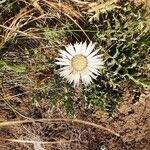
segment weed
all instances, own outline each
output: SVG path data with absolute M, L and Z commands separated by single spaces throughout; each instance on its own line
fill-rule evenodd
M 111 114 L 116 107 L 120 102 L 120 100 L 123 94 L 123 89 L 128 87 L 132 87 L 133 89 L 137 87 L 141 89 L 145 89 L 150 87 L 150 82 L 148 78 L 148 74 L 149 70 L 147 67 L 148 63 L 149 65 L 150 37 L 149 29 L 148 29 L 145 23 L 145 18 L 147 15 L 145 8 L 141 5 L 137 7 L 133 3 L 128 1 L 120 2 L 116 3 L 114 8 L 108 10 L 102 11 L 98 11 L 96 15 L 97 17 L 93 16 L 90 20 L 92 24 L 90 27 L 91 30 L 95 30 L 97 31 L 95 35 L 93 33 L 93 38 L 98 44 L 101 51 L 104 55 L 105 63 L 105 67 L 103 70 L 102 74 L 94 83 L 90 88 L 85 89 L 86 101 L 94 103 L 98 105 L 101 109 L 110 113 Z

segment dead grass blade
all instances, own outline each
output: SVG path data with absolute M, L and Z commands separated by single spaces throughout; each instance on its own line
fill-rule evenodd
M 32 4 L 34 8 L 35 7 L 43 16 L 44 12 L 43 9 L 41 7 L 38 3 L 39 0 L 30 0 L 31 6 Z
M 30 37 L 38 39 L 40 38 L 41 40 L 41 37 L 30 34 L 27 33 L 22 31 L 17 30 L 17 28 L 14 32 L 14 28 L 12 28 L 2 25 L 0 25 L 0 27 L 4 28 L 5 29 L 10 30 L 9 34 L 11 32 L 15 33 L 13 32 L 18 33 L 24 35 L 22 36 Z M 1 46 L 10 39 L 11 38 L 7 38 L 7 40 L 4 35 L 3 38 L 5 38 L 4 42 L 5 41 L 4 43 L 1 43 L 2 45 L 0 45 Z
M 57 144 L 68 143 L 76 141 L 74 140 L 60 140 L 51 142 L 41 141 L 27 140 L 14 139 L 0 138 L 1 141 L 15 142 L 20 143 L 34 144 Z
M 17 124 L 32 123 L 38 122 L 45 123 L 53 123 L 51 122 L 56 123 L 60 123 L 64 122 L 77 123 L 84 125 L 90 126 L 96 128 L 107 131 L 108 132 L 116 136 L 120 136 L 119 134 L 112 130 L 108 128 L 104 127 L 101 125 L 95 124 L 95 123 L 82 120 L 76 119 L 69 119 L 57 118 L 51 119 L 44 118 L 40 119 L 35 119 L 15 121 L 8 121 L 2 122 L 0 123 L 0 127 L 7 126 L 17 125 Z
M 83 29 L 72 17 L 68 15 L 68 19 L 69 17 L 81 30 L 87 38 L 90 42 L 90 39 Z
M 65 16 L 66 14 L 81 20 L 83 19 L 83 16 L 72 7 L 65 4 L 61 2 L 57 3 L 59 2 L 52 2 L 45 0 L 42 1 L 44 2 L 48 5 L 47 6 L 56 10 L 57 10 L 59 13 L 61 9 L 61 14 L 62 12 Z
M 56 9 L 59 13 L 61 9 L 62 11 L 62 13 L 66 16 L 78 26 L 87 38 L 90 42 L 90 40 L 89 37 L 87 35 L 80 25 L 79 25 L 75 19 L 72 18 L 74 17 L 78 19 L 83 21 L 83 16 L 75 10 L 72 8 L 71 8 L 68 6 L 62 3 L 58 3 L 50 2 L 46 0 L 42 0 L 46 3 L 47 3 L 47 5 L 55 9 Z
M 31 9 L 27 11 L 27 8 L 28 6 L 24 8 L 20 11 L 20 13 L 15 16 L 13 20 L 9 26 L 10 27 L 6 27 L 7 30 L 6 31 L 4 34 L 2 41 L 0 44 L 0 48 L 1 47 L 8 41 L 12 38 L 13 35 L 14 37 L 14 34 L 18 28 L 19 19 L 20 19 L 25 16 L 29 13 L 33 11 L 33 9 Z M 3 27 L 5 27 L 4 25 Z
M 118 0 L 110 0 L 104 3 L 92 6 L 91 5 L 90 3 L 89 6 L 91 7 L 88 11 L 89 13 L 93 12 L 97 12 L 103 10 L 107 10 L 108 7 L 109 9 L 112 4 L 113 6 L 113 4 L 118 2 Z
M 79 4 L 88 4 L 90 2 L 85 2 L 78 0 L 72 0 L 70 1 L 75 2 Z

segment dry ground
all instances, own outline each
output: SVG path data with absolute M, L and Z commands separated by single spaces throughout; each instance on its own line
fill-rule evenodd
M 26 100 L 27 96 L 23 96 L 21 99 L 16 96 L 15 98 L 11 98 L 11 105 L 16 107 L 15 109 L 19 110 L 28 116 L 36 119 L 40 118 L 53 119 L 59 118 L 60 120 L 59 122 L 55 120 L 51 122 L 40 123 L 40 122 L 33 123 L 33 122 L 21 124 L 17 123 L 13 125 L 9 122 L 5 127 L 1 122 L 0 127 L 0 138 L 1 136 L 0 149 L 3 150 L 18 150 L 22 149 L 47 150 L 58 150 L 56 149 L 69 150 L 71 149 L 76 150 L 78 149 L 83 150 L 149 150 L 150 144 L 149 135 L 150 137 L 150 104 L 149 91 L 144 91 L 146 92 L 140 95 L 138 94 L 131 97 L 131 93 L 127 93 L 124 103 L 118 108 L 118 112 L 112 117 L 109 117 L 100 111 L 95 109 L 91 110 L 84 109 L 77 104 L 76 103 L 77 112 L 76 116 L 79 120 L 72 122 L 75 118 L 67 117 L 61 108 L 51 109 L 47 106 L 48 102 L 45 101 L 40 103 L 40 107 L 38 107 L 34 110 L 30 104 Z M 8 108 L 5 104 L 1 102 L 0 104 L 1 110 L 0 112 L 1 120 L 8 120 L 12 121 L 23 120 L 20 118 L 25 118 L 18 115 L 13 111 Z M 61 120 L 62 119 L 73 119 L 72 121 L 68 120 Z M 42 143 L 33 143 L 33 141 L 37 141 Z M 102 125 L 104 129 L 100 127 Z M 8 138 L 11 141 L 7 141 Z M 16 138 L 19 141 L 15 141 Z M 45 142 L 51 142 L 49 143 L 43 143 Z

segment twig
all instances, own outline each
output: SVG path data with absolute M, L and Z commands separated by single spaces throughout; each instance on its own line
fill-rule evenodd
M 1 122 L 0 125 L 0 127 L 7 126 L 19 124 L 29 123 L 34 122 L 34 123 L 37 122 L 47 123 L 52 122 L 58 123 L 61 122 L 59 123 L 64 122 L 68 122 L 77 123 L 85 125 L 91 126 L 95 128 L 101 129 L 109 132 L 115 135 L 116 136 L 120 136 L 119 134 L 112 130 L 102 126 L 102 125 L 95 124 L 95 123 L 82 120 L 76 119 L 69 119 L 57 118 L 51 119 L 44 118 L 40 119 L 34 119 L 30 120 L 10 121 Z
M 62 140 L 50 142 L 46 141 L 48 142 L 43 141 L 39 141 L 27 140 L 13 139 L 0 138 L 0 140 L 5 141 L 13 142 L 22 143 L 35 144 L 35 143 L 46 144 L 56 144 L 65 143 L 69 143 L 73 141 L 75 140 L 67 140 L 69 141 L 65 140 Z

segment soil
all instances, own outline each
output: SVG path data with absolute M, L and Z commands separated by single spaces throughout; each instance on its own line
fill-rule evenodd
M 118 109 L 116 113 L 111 117 L 96 109 L 89 109 L 89 110 L 78 107 L 77 113 L 75 118 L 93 123 L 95 123 L 113 131 L 120 135 L 117 136 L 110 132 L 85 123 L 84 125 L 79 122 L 67 122 L 63 121 L 58 123 L 54 122 L 48 123 L 30 123 L 11 125 L 0 127 L 0 137 L 3 138 L 0 142 L 0 150 L 19 150 L 23 149 L 28 150 L 65 150 L 150 150 L 150 111 L 150 102 L 149 91 L 145 91 L 144 94 L 131 96 L 131 94 L 127 93 L 124 101 Z M 24 100 L 28 97 L 24 96 L 22 100 L 16 97 L 11 99 L 11 105 L 22 112 L 28 116 L 35 118 L 68 118 L 64 111 L 60 108 L 54 109 L 49 108 L 46 101 L 41 101 L 40 106 L 34 109 L 28 104 L 31 104 Z M 1 101 L 0 106 L 1 112 L 0 110 L 1 121 L 8 120 L 14 121 L 21 120 L 20 116 L 16 114 L 11 110 Z M 3 139 L 13 139 L 34 141 L 51 142 L 55 142 L 57 143 L 43 144 L 36 144 L 7 141 Z

